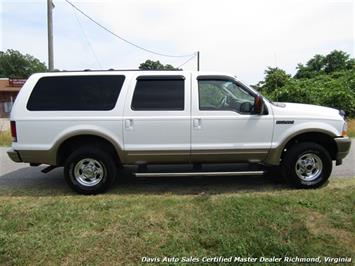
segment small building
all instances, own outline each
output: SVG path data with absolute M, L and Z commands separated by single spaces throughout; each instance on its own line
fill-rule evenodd
M 26 79 L 20 79 L 4 78 L 0 78 L 0 118 L 7 117 L 9 117 L 9 115 L 11 111 L 12 106 L 20 90 L 24 83 L 25 83 Z

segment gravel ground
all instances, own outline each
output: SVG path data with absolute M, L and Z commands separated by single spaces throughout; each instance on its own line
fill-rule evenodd
M 127 186 L 131 189 L 135 189 L 137 193 L 148 191 L 152 193 L 169 192 L 182 194 L 203 192 L 206 187 L 214 188 L 215 187 L 225 187 L 222 191 L 229 192 L 233 192 L 243 190 L 262 190 L 267 187 L 275 188 L 286 187 L 279 178 L 262 176 L 256 177 L 197 177 L 159 178 L 137 178 L 130 176 L 129 171 L 125 170 L 122 175 L 125 176 L 121 185 Z M 61 193 L 67 194 L 71 192 L 65 183 L 63 176 L 63 168 L 58 168 L 46 174 L 40 172 L 45 166 L 35 167 L 31 167 L 27 164 L 23 163 L 15 163 L 10 160 L 6 153 L 9 147 L 0 147 L 0 190 L 12 191 L 16 191 L 20 189 L 52 191 L 56 194 Z M 332 178 L 347 177 L 355 177 L 355 145 L 352 145 L 350 153 L 344 160 L 342 166 L 333 167 Z M 209 170 L 213 171 L 213 165 Z

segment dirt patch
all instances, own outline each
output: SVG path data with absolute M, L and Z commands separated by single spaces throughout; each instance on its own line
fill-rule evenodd
M 351 232 L 342 229 L 334 228 L 328 220 L 326 216 L 317 212 L 313 211 L 308 211 L 306 217 L 305 223 L 307 228 L 309 232 L 315 235 L 328 235 L 333 237 L 337 239 L 341 239 L 341 241 L 345 244 L 349 246 L 354 250 L 355 250 L 355 239 Z

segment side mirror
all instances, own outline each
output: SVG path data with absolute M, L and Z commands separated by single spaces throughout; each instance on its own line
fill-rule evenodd
M 254 108 L 254 113 L 257 114 L 262 114 L 264 110 L 264 102 L 262 96 L 258 95 L 255 97 Z

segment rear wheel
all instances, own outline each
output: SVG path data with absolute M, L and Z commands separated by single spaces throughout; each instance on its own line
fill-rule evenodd
M 320 145 L 315 143 L 309 142 L 303 142 L 295 144 L 287 151 L 282 164 L 283 175 L 288 182 L 293 185 L 300 188 L 316 188 L 321 186 L 326 183 L 331 173 L 332 169 L 332 161 L 330 156 L 328 152 Z
M 111 154 L 98 147 L 82 147 L 70 154 L 64 166 L 64 172 L 65 180 L 72 189 L 81 194 L 97 194 L 106 191 L 116 178 L 117 172 L 117 164 Z

